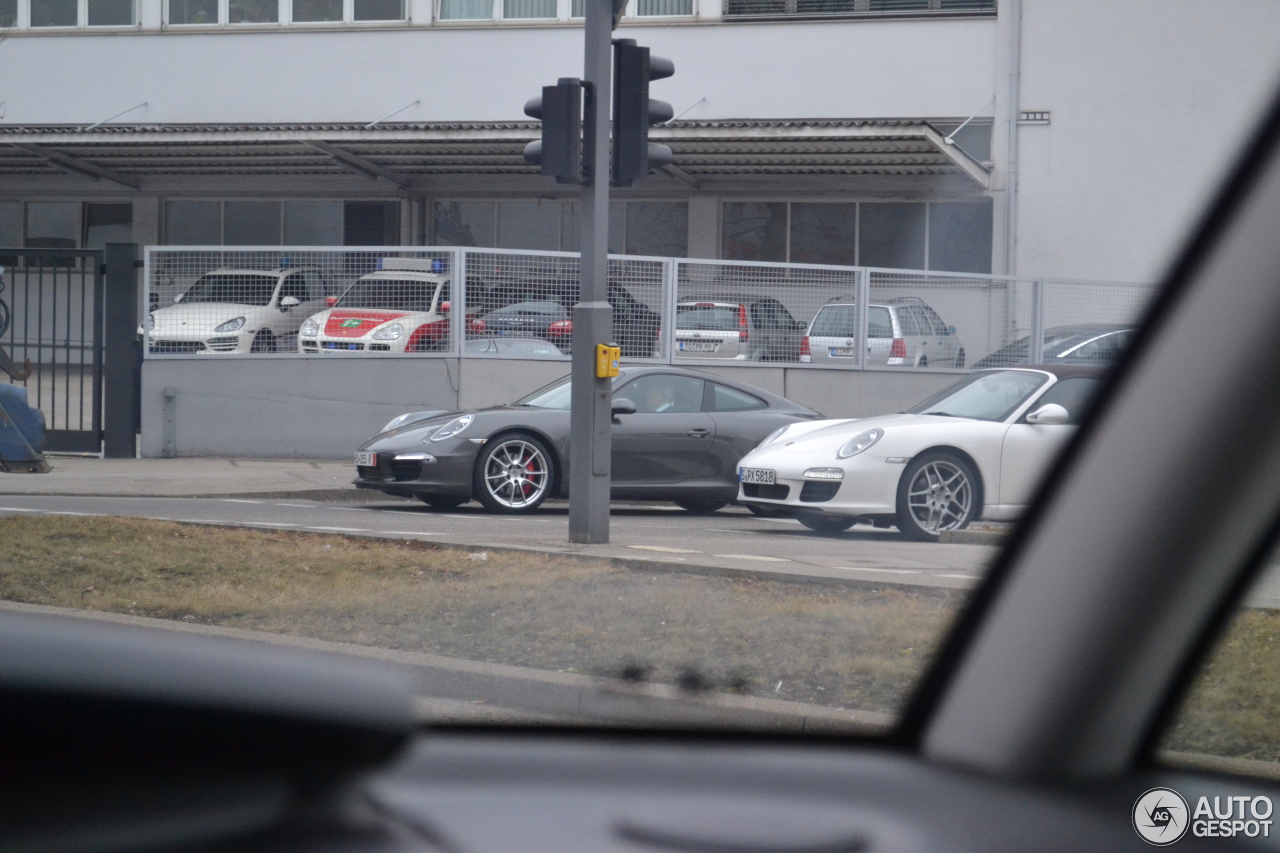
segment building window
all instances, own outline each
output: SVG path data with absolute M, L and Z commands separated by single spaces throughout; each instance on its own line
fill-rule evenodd
M 25 248 L 46 249 L 76 249 L 78 244 L 79 224 L 79 205 L 74 202 L 31 202 L 26 205 L 25 238 L 24 244 Z
M 491 20 L 494 15 L 493 0 L 440 0 L 439 7 L 439 20 Z
M 132 203 L 86 203 L 84 207 L 84 232 L 83 247 L 91 249 L 103 249 L 108 242 L 132 242 Z
M 30 26 L 34 28 L 45 27 L 75 27 L 78 23 L 78 0 L 30 0 Z
M 168 23 L 175 25 L 194 24 L 219 24 L 218 0 L 168 0 Z
M 782 262 L 787 261 L 788 209 L 787 202 L 727 202 L 724 206 L 722 240 L 722 258 L 730 260 Z
M 135 7 L 134 0 L 87 0 L 87 26 L 133 26 L 136 22 Z
M 503 19 L 555 19 L 557 12 L 557 5 L 556 0 L 503 0 Z
M 919 203 L 862 203 L 860 207 L 859 264 L 863 266 L 914 269 L 926 269 L 926 205 Z
M 164 206 L 164 243 L 168 245 L 226 245 L 231 246 L 306 245 L 391 246 L 399 244 L 399 202 L 369 201 L 244 200 L 240 201 L 170 200 Z
M 0 28 L 8 29 L 16 25 L 17 18 L 17 0 L 0 0 Z
M 234 24 L 256 24 L 279 23 L 279 0 L 229 0 L 229 23 Z
M 404 0 L 354 0 L 353 17 L 355 21 L 405 20 L 406 16 Z
M 852 266 L 856 264 L 857 252 L 857 205 L 853 203 L 792 203 L 790 227 L 790 262 L 803 263 Z
M 581 251 L 578 202 L 511 200 L 507 201 L 438 201 L 433 208 L 431 241 L 437 245 L 511 249 Z M 683 201 L 613 201 L 610 208 L 609 253 L 666 257 L 685 257 L 688 252 L 688 203 Z
M 725 18 L 858 17 L 924 16 L 935 15 L 975 15 L 990 16 L 997 13 L 997 0 L 726 0 L 724 10 Z
M 324 246 L 339 245 L 343 243 L 343 203 L 339 201 L 285 201 L 284 206 L 284 231 L 283 244 L 291 246 L 313 245 Z
M 636 17 L 661 16 L 688 16 L 693 14 L 693 0 L 637 0 L 636 7 Z
M 297 22 L 341 22 L 343 18 L 343 0 L 293 0 L 292 7 L 292 21 Z
M 726 202 L 723 209 L 721 250 L 723 259 L 928 270 L 988 274 L 991 269 L 993 210 L 990 200 L 968 202 Z

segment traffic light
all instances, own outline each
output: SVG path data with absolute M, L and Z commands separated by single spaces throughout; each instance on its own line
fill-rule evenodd
M 524 111 L 529 116 L 540 119 L 542 123 L 542 135 L 540 140 L 529 143 L 522 154 L 527 162 L 541 165 L 540 174 L 553 177 L 560 183 L 573 184 L 582 182 L 581 102 L 582 82 L 576 78 L 560 78 L 556 85 L 543 87 L 541 97 L 532 99 L 525 104 Z
M 649 98 L 649 84 L 651 80 L 666 78 L 674 74 L 674 64 L 668 59 L 652 56 L 648 47 L 638 46 L 633 39 L 615 39 L 614 47 L 613 129 L 611 167 L 611 182 L 613 186 L 631 186 L 635 180 L 646 177 L 650 168 L 671 164 L 674 155 L 668 146 L 648 142 L 648 126 L 668 121 L 674 116 L 671 104 Z

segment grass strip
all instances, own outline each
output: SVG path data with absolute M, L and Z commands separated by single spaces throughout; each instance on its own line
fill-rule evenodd
M 11 601 L 126 613 L 553 670 L 638 679 L 888 713 L 896 712 L 952 619 L 964 594 L 949 589 L 870 590 L 641 571 L 535 554 L 488 553 L 486 561 L 421 541 L 379 541 L 285 531 L 212 528 L 149 520 L 90 517 L 25 516 L 0 519 L 5 558 L 0 564 L 0 598 Z

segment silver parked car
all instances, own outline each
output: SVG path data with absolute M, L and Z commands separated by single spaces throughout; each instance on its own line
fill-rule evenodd
M 868 305 L 868 340 L 865 346 L 865 363 L 872 366 L 961 367 L 965 365 L 966 353 L 955 333 L 955 328 L 946 324 L 933 308 L 918 297 L 899 297 Z M 800 361 L 815 363 L 854 363 L 858 356 L 857 302 L 851 297 L 837 297 L 824 304 L 815 315 L 801 344 Z
M 676 307 L 676 327 L 673 345 L 675 356 L 681 358 L 704 358 L 761 361 L 798 361 L 805 324 L 796 320 L 782 303 L 771 297 L 746 296 L 742 297 L 724 296 L 709 299 L 680 301 Z

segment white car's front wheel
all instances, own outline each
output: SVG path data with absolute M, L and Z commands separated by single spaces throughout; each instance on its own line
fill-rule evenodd
M 936 541 L 942 532 L 965 528 L 976 516 L 980 509 L 979 480 L 969 464 L 956 455 L 943 452 L 928 452 L 916 457 L 907 467 L 900 481 L 897 496 L 897 525 L 904 538 L 919 541 Z

